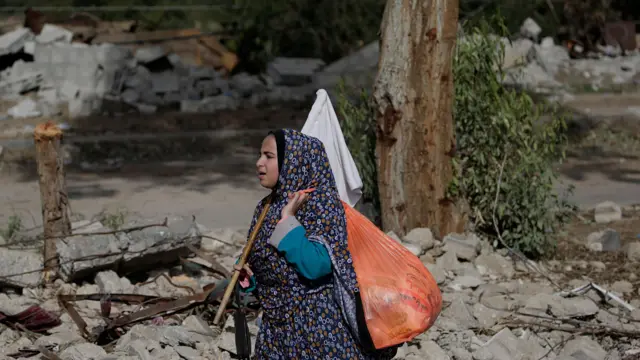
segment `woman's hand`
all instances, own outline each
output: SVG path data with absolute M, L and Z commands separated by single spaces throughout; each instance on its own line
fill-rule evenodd
M 282 219 L 289 216 L 294 216 L 300 208 L 308 198 L 308 193 L 301 192 L 297 192 L 289 195 L 289 199 L 287 205 L 282 209 L 281 216 Z
M 254 274 L 247 263 L 242 267 L 241 267 L 237 264 L 234 265 L 234 270 L 240 272 L 239 281 L 241 287 L 245 289 L 249 287 L 250 285 L 250 277 L 254 275 Z

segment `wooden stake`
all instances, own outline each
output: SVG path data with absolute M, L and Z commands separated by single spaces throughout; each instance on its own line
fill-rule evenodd
M 53 281 L 58 268 L 58 262 L 56 250 L 56 240 L 71 234 L 71 225 L 68 208 L 69 206 L 66 188 L 65 177 L 61 147 L 62 133 L 61 128 L 50 122 L 36 126 L 34 133 L 37 167 L 41 197 L 44 232 L 44 252 L 43 250 L 45 272 L 44 274 L 45 282 Z

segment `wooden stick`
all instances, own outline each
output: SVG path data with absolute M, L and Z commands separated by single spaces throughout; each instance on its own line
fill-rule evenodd
M 61 149 L 62 132 L 60 128 L 51 122 L 36 126 L 34 133 L 34 138 L 36 153 L 37 168 L 41 197 L 44 234 L 44 248 L 43 252 L 45 272 L 44 276 L 45 282 L 52 281 L 57 270 L 58 266 L 56 247 L 56 238 L 62 238 L 71 234 L 71 224 L 69 216 L 69 205 L 66 188 L 63 161 L 63 155 Z
M 239 260 L 238 265 L 242 268 L 246 263 L 246 261 L 251 251 L 256 238 L 270 207 L 271 197 L 270 197 L 264 207 L 259 217 L 248 241 Z M 234 271 L 233 275 L 226 289 L 213 322 L 214 325 L 218 325 L 233 292 L 240 275 L 240 271 Z

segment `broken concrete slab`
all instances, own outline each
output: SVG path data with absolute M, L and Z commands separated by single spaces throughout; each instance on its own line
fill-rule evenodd
M 455 253 L 458 259 L 468 261 L 474 260 L 481 250 L 480 239 L 474 234 L 456 234 L 452 233 L 445 236 L 443 240 L 445 251 Z
M 598 252 L 605 251 L 605 252 L 618 251 L 621 247 L 621 243 L 620 234 L 616 231 L 612 229 L 605 229 L 605 230 L 592 233 L 588 235 L 587 240 L 587 246 L 590 250 Z
M 135 58 L 138 62 L 143 63 L 149 63 L 157 60 L 167 55 L 166 50 L 161 46 L 152 46 L 148 47 L 142 47 L 137 49 L 135 53 Z
M 597 223 L 602 224 L 617 221 L 622 219 L 622 211 L 621 207 L 617 204 L 610 201 L 606 201 L 601 203 L 597 204 L 594 210 L 594 218 Z
M 312 82 L 313 76 L 319 69 L 325 65 L 324 61 L 320 59 L 308 58 L 296 58 L 278 57 L 267 65 L 267 73 L 273 80 L 276 85 L 299 86 Z
M 17 250 L 0 247 L 0 259 L 2 259 L 2 265 L 0 268 L 0 282 L 11 286 L 28 287 L 34 287 L 39 285 L 41 281 L 41 271 L 43 267 L 43 256 L 39 251 L 23 250 Z
M 551 294 L 537 294 L 527 300 L 524 308 L 521 312 L 525 314 L 536 315 L 545 315 L 548 311 L 555 316 L 559 318 L 571 318 L 591 316 L 596 315 L 599 309 L 596 303 L 589 299 L 584 297 L 564 298 L 560 296 Z
M 433 248 L 435 244 L 435 240 L 431 231 L 429 228 L 415 228 L 410 231 L 403 237 L 402 241 L 407 243 L 412 244 L 420 245 L 423 250 L 427 251 Z
M 7 33 L 0 36 L 0 56 L 18 52 L 25 46 L 25 42 L 33 40 L 34 35 L 29 28 L 20 28 L 13 31 Z
M 41 31 L 39 35 L 35 36 L 35 42 L 42 44 L 47 44 L 57 42 L 71 43 L 74 35 L 73 32 L 61 27 L 51 24 L 44 24 Z
M 90 276 L 102 270 L 115 269 L 126 272 L 131 271 L 141 271 L 162 265 L 176 262 L 180 256 L 184 256 L 189 253 L 186 244 L 199 247 L 201 240 L 197 225 L 189 219 L 178 217 L 168 219 L 168 227 L 154 226 L 148 227 L 141 230 L 125 233 L 97 235 L 86 235 L 70 237 L 57 242 L 57 251 L 61 265 L 61 276 L 66 282 Z M 153 225 L 150 221 L 143 220 L 129 223 L 127 228 L 140 226 Z M 99 232 L 109 232 L 109 229 L 103 227 Z
M 636 261 L 640 262 L 640 243 L 639 241 L 635 241 L 627 244 L 624 249 L 628 259 L 632 261 Z
M 598 343 L 587 337 L 583 336 L 578 338 L 570 340 L 566 343 L 557 358 L 569 357 L 582 360 L 606 360 L 607 353 Z

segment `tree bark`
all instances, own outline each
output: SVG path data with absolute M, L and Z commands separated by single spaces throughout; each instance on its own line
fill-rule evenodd
M 54 123 L 48 122 L 44 124 L 39 124 L 34 131 L 37 167 L 41 197 L 44 232 L 44 248 L 43 252 L 45 272 L 45 280 L 49 281 L 53 280 L 54 276 L 49 276 L 57 272 L 58 264 L 56 249 L 56 242 L 60 238 L 71 234 L 71 226 L 69 214 L 69 206 L 66 188 L 61 147 L 62 132 Z
M 377 114 L 377 145 L 378 175 L 383 227 L 400 235 L 418 227 L 428 227 L 441 237 L 457 229 L 457 222 L 454 204 L 446 198 L 446 190 L 453 176 L 451 159 L 455 151 L 454 124 L 452 116 L 453 96 L 452 62 L 454 54 L 458 23 L 459 0 L 388 0 L 383 18 L 378 72 L 374 88 L 374 98 Z

